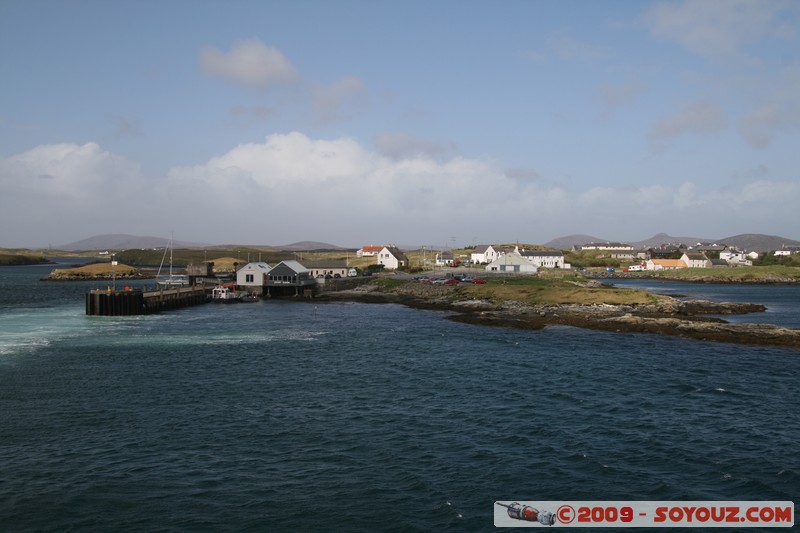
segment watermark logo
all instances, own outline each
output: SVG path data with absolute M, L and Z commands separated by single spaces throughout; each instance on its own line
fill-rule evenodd
M 794 523 L 794 504 L 790 501 L 512 501 L 508 503 L 497 500 L 494 507 L 494 525 L 500 527 L 704 527 L 792 527 Z

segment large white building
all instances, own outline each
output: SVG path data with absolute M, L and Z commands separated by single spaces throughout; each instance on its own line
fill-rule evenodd
M 485 271 L 490 272 L 516 273 L 527 274 L 536 274 L 538 271 L 538 267 L 517 252 L 509 252 L 504 254 L 486 266 Z
M 250 262 L 245 265 L 236 272 L 236 285 L 241 287 L 256 288 L 262 290 L 267 284 L 266 276 L 271 268 L 266 262 Z
M 532 250 L 526 251 L 524 250 L 519 252 L 521 256 L 529 261 L 536 266 L 542 268 L 569 268 L 565 263 L 563 253 L 559 251 L 550 251 Z

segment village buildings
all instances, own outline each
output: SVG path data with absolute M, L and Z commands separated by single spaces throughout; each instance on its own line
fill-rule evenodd
M 747 253 L 725 245 L 697 243 L 690 246 L 679 244 L 664 244 L 637 250 L 629 244 L 608 242 L 587 244 L 573 247 L 576 251 L 585 251 L 618 261 L 622 269 L 629 272 L 648 270 L 655 271 L 692 268 L 750 267 L 759 254 L 754 252 Z M 249 262 L 237 270 L 235 276 L 236 285 L 249 293 L 267 295 L 277 291 L 299 294 L 328 280 L 358 276 L 360 271 L 349 266 L 346 260 L 309 261 L 287 260 L 272 266 L 265 262 Z M 434 257 L 425 258 L 426 248 L 422 249 L 422 258 L 415 267 L 457 267 L 461 262 L 484 266 L 485 272 L 502 273 L 535 274 L 542 269 L 570 269 L 563 252 L 556 250 L 529 250 L 515 246 L 485 244 L 474 246 L 468 260 L 466 255 L 457 256 L 451 251 L 436 252 Z M 395 245 L 367 245 L 355 252 L 358 258 L 374 258 L 374 264 L 388 271 L 407 269 L 412 266 L 408 256 Z M 796 246 L 785 246 L 774 255 L 787 255 L 800 252 Z M 194 275 L 202 278 L 205 274 L 198 270 Z

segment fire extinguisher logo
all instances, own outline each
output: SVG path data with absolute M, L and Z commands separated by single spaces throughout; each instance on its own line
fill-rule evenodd
M 546 511 L 541 511 L 533 507 L 514 502 L 510 504 L 505 504 L 497 501 L 496 504 L 506 508 L 508 516 L 514 519 L 531 522 L 537 522 L 543 525 L 551 526 L 555 523 L 556 517 L 553 513 Z

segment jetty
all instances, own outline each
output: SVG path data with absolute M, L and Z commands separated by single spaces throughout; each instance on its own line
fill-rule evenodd
M 138 289 L 115 290 L 110 288 L 105 290 L 93 290 L 86 294 L 86 315 L 99 316 L 122 316 L 145 315 L 207 303 L 210 289 L 203 285 L 194 286 L 167 288 L 150 291 Z

